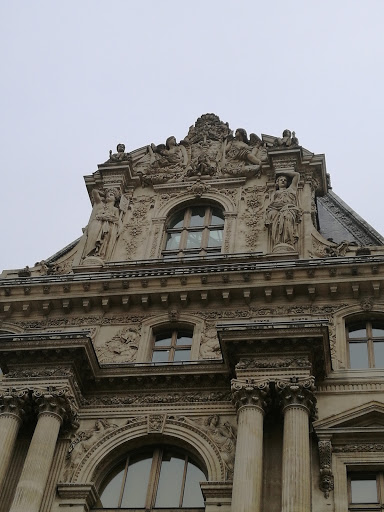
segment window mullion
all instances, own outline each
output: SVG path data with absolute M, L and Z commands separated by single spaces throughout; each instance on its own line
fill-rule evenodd
M 184 495 L 185 485 L 186 477 L 188 462 L 188 456 L 185 456 L 184 467 L 183 475 L 182 480 L 180 494 L 179 504 L 179 508 L 182 508 Z
M 161 467 L 162 449 L 155 449 L 153 453 L 152 463 L 151 468 L 145 507 L 147 510 L 151 510 L 155 505 L 156 498 L 159 480 Z
M 129 464 L 129 461 L 130 457 L 128 456 L 126 460 L 126 461 L 122 483 L 119 499 L 118 504 L 118 508 L 121 508 L 122 501 L 124 493 L 126 482 Z

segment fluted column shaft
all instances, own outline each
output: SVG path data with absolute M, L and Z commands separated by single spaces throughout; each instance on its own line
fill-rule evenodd
M 11 512 L 38 512 L 40 508 L 50 469 L 53 459 L 60 428 L 63 420 L 68 418 L 73 412 L 73 408 L 68 398 L 66 389 L 62 390 L 49 389 L 45 392 L 34 392 L 34 398 L 39 411 L 37 424 L 32 438 L 10 511 Z
M 232 497 L 232 512 L 261 512 L 262 484 L 263 471 L 262 467 L 263 457 L 263 427 L 265 398 L 269 389 L 267 382 L 257 383 L 250 381 L 232 380 L 232 388 L 234 401 L 238 409 L 238 426 Z
M 0 490 L 2 486 L 12 457 L 18 432 L 22 422 L 22 416 L 24 412 L 23 406 L 28 395 L 28 391 L 26 390 L 9 389 L 2 390 L 0 394 L 0 403 L 1 405 L 0 416 Z
M 43 494 L 48 477 L 53 458 L 57 440 L 62 420 L 60 416 L 52 413 L 42 413 L 39 417 L 26 458 L 10 512 L 38 512 L 42 500 Z
M 277 383 L 280 390 L 284 415 L 282 479 L 282 512 L 309 512 L 311 508 L 311 487 L 309 421 L 310 415 L 314 413 L 315 399 L 312 393 L 314 388 L 312 379 L 301 382 L 292 378 L 290 383 Z

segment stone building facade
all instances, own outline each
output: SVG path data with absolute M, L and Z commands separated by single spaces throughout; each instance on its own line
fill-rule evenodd
M 382 293 L 384 270 L 384 240 L 332 191 L 324 159 L 301 146 L 294 132 L 285 130 L 281 136 L 247 134 L 243 129 L 232 130 L 213 113 L 201 116 L 179 143 L 174 137 L 127 153 L 123 143 L 85 181 L 92 205 L 90 220 L 80 239 L 32 268 L 4 270 L 0 277 L 0 453 L 0 512 L 83 512 L 93 510 L 173 510 L 217 512 L 336 512 L 380 510 L 384 507 L 384 301 Z

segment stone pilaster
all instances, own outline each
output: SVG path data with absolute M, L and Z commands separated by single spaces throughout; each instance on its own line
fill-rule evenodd
M 282 487 L 282 512 L 309 512 L 311 508 L 311 488 L 309 422 L 309 418 L 315 414 L 315 408 L 316 400 L 313 394 L 314 388 L 314 378 L 302 379 L 293 377 L 288 380 L 276 382 L 276 387 L 279 393 L 284 417 Z
M 0 488 L 1 488 L 11 460 L 17 435 L 22 422 L 22 419 L 25 414 L 29 396 L 28 389 L 24 388 L 6 388 L 0 390 L 0 473 Z
M 269 382 L 250 379 L 232 379 L 232 388 L 233 401 L 238 411 L 238 428 L 233 482 L 232 503 L 232 511 L 237 512 L 261 512 L 263 446 L 263 423 L 267 397 L 269 390 Z
M 54 455 L 57 440 L 60 428 L 63 422 L 73 422 L 77 419 L 73 400 L 67 387 L 58 388 L 48 387 L 44 389 L 34 389 L 32 396 L 38 415 L 38 419 L 17 488 L 10 512 L 38 512 L 39 510 Z

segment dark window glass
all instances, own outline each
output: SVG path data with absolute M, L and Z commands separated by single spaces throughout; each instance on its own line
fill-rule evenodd
M 175 362 L 190 361 L 191 357 L 191 349 L 193 337 L 193 331 L 182 329 L 183 330 L 174 329 L 174 330 L 163 333 L 162 332 L 155 334 L 152 356 L 152 362 L 161 363 L 170 363 Z
M 352 475 L 350 479 L 350 504 L 361 504 L 378 503 L 378 492 L 376 476 L 369 476 L 365 477 Z
M 366 321 L 364 322 L 350 324 L 347 328 L 347 337 L 349 348 L 349 364 L 351 369 L 378 368 L 384 368 L 384 323 L 377 321 Z
M 103 508 L 124 509 L 130 509 L 134 508 L 149 510 L 156 508 L 194 508 L 203 507 L 204 503 L 199 483 L 206 480 L 204 473 L 186 454 L 180 453 L 171 448 L 163 447 L 157 447 L 152 450 L 133 456 L 129 456 L 110 473 L 101 488 L 100 495 L 100 500 Z
M 224 220 L 223 214 L 219 208 L 201 205 L 189 207 L 173 215 L 168 223 L 165 250 L 163 254 L 164 258 L 188 256 L 205 256 L 220 252 L 223 240 Z

